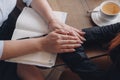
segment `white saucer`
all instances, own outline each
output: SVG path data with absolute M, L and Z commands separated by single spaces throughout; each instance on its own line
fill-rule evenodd
M 113 24 L 119 22 L 120 22 L 120 15 L 115 19 L 111 21 L 106 21 L 102 19 L 101 20 L 99 9 L 100 11 L 100 7 L 99 6 L 97 7 L 92 11 L 99 11 L 97 12 L 93 12 L 91 13 L 91 17 L 94 23 L 99 26 L 103 26 Z

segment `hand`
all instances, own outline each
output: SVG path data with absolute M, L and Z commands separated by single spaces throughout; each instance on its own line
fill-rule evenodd
M 47 36 L 43 37 L 42 42 L 42 49 L 45 51 L 53 53 L 58 53 L 71 52 L 75 51 L 75 48 L 81 46 L 80 41 L 81 40 L 79 40 L 74 36 L 70 35 L 62 30 L 60 29 L 58 30 L 56 30 L 48 34 Z
M 80 41 L 82 45 L 83 41 L 87 41 L 86 40 L 84 37 L 85 32 L 82 31 L 68 25 L 61 22 L 57 20 L 53 20 L 49 23 L 49 27 L 51 30 L 60 29 L 64 30 L 64 32 L 68 32 L 72 35 L 76 37 L 80 40 Z

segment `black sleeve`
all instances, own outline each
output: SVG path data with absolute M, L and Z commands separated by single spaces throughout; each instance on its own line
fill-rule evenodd
M 120 23 L 116 23 L 116 24 L 109 25 L 101 27 L 95 26 L 96 27 L 87 28 L 83 29 L 84 33 L 85 31 L 86 33 L 85 37 L 87 42 L 107 42 L 114 38 L 119 31 L 120 33 Z

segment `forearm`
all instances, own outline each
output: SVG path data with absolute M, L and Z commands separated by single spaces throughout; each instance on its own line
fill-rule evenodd
M 55 16 L 54 18 L 52 9 L 48 3 L 47 0 L 33 0 L 31 4 L 32 8 L 34 8 L 39 14 L 43 16 L 47 23 L 48 21 L 48 23 L 52 20 L 54 20 Z
M 4 43 L 3 54 L 1 58 L 2 60 L 15 57 L 23 55 L 28 54 L 39 51 L 41 47 L 39 44 L 41 43 L 38 43 L 37 39 L 32 39 L 26 40 L 28 39 L 24 40 L 18 40 L 8 41 L 4 41 Z

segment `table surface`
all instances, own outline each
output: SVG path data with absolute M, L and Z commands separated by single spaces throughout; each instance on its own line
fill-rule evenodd
M 90 14 L 87 13 L 87 11 L 92 10 L 98 6 L 99 6 L 101 2 L 106 1 L 104 0 L 48 0 L 53 10 L 61 11 L 66 12 L 68 13 L 66 23 L 67 24 L 74 27 L 78 29 L 86 28 L 94 26 L 96 26 L 92 20 L 91 19 Z M 97 49 L 92 49 L 87 51 L 86 51 L 89 57 L 104 53 L 104 51 L 101 51 Z M 103 62 L 101 63 L 99 64 L 101 65 L 108 65 L 105 63 L 107 62 L 103 60 L 108 59 L 108 57 L 103 57 L 98 59 L 97 58 L 97 62 Z
M 99 6 L 101 2 L 106 1 L 104 0 L 48 0 L 53 9 L 54 10 L 63 11 L 68 13 L 67 20 L 66 19 L 66 24 L 70 25 L 79 29 L 80 29 L 93 26 L 95 25 L 92 21 L 89 14 L 88 15 L 87 11 L 92 10 L 98 6 Z
M 95 26 L 95 25 L 91 19 L 90 15 L 87 13 L 87 11 L 92 10 L 98 6 L 99 6 L 101 2 L 106 1 L 104 0 L 49 0 L 47 1 L 51 4 L 50 5 L 52 8 L 54 10 L 66 12 L 68 13 L 67 17 L 66 24 L 70 25 L 78 29 L 86 28 L 90 27 Z M 88 50 L 87 52 L 89 56 L 93 56 L 99 54 L 100 52 L 100 54 L 104 52 L 102 51 L 98 51 L 100 50 L 91 49 L 93 50 Z M 52 71 L 55 72 L 51 74 L 54 75 L 48 79 L 50 80 L 58 80 L 60 73 L 56 72 L 58 71 Z M 103 62 L 99 65 L 105 65 L 106 62 L 102 60 L 104 60 L 105 59 L 101 58 L 98 60 L 98 62 L 101 61 Z M 48 74 L 46 73 L 51 71 L 49 71 L 45 72 L 45 74 Z M 21 6 L 21 4 L 18 4 L 18 6 Z M 107 57 L 103 57 L 107 59 L 109 58 Z M 114 1 L 116 0 L 112 0 Z
M 74 27 L 78 29 L 86 28 L 94 26 L 96 26 L 92 20 L 90 16 L 91 15 L 86 12 L 92 10 L 95 8 L 100 5 L 101 1 L 102 2 L 106 0 L 48 0 L 50 4 L 54 11 L 55 10 L 66 12 L 68 13 L 66 23 L 67 24 Z M 90 54 L 87 55 L 92 56 L 97 55 L 95 50 L 90 50 L 92 51 L 86 51 Z M 104 53 L 102 52 L 97 50 L 97 53 Z

